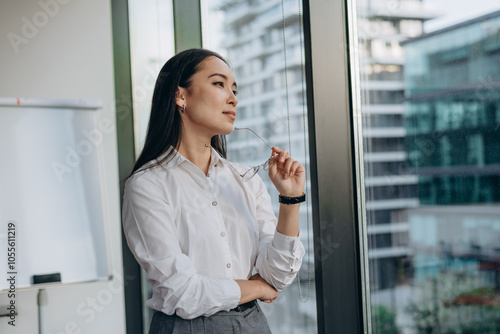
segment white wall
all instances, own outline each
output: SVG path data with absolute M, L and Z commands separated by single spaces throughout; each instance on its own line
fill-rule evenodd
M 99 99 L 103 101 L 102 119 L 115 121 L 111 7 L 110 1 L 94 0 L 0 0 L 0 96 L 54 98 Z M 106 170 L 108 212 L 110 225 L 112 262 L 115 281 L 69 285 L 47 289 L 49 302 L 47 316 L 49 334 L 70 333 L 108 333 L 125 334 L 124 304 L 122 270 L 119 186 L 117 162 L 116 134 L 114 130 L 103 137 L 103 147 Z M 0 334 L 15 333 L 30 334 L 38 333 L 36 291 L 18 291 L 17 300 L 18 314 L 15 328 L 7 324 L 8 318 L 0 318 Z M 7 295 L 3 292 L 0 296 L 0 308 L 8 303 Z M 4 259 L 4 250 L 0 250 L 0 268 L 5 266 Z M 0 226 L 5 226 L 5 222 L 0 222 Z M 35 28 L 29 29 L 31 23 Z M 105 299 L 111 295 L 111 300 Z

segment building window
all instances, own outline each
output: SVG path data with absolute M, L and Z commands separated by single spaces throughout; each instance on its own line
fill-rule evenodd
M 384 0 L 361 0 L 357 2 L 358 22 L 361 106 L 364 155 L 364 171 L 372 327 L 372 333 L 497 333 L 500 315 L 492 303 L 500 303 L 500 246 L 500 123 L 498 107 L 500 102 L 500 66 L 498 60 L 500 33 L 500 10 L 473 0 L 456 2 L 453 7 L 434 7 L 428 2 L 413 0 L 391 2 Z
M 204 33 L 211 35 L 203 40 L 222 42 L 203 44 L 207 48 L 216 51 L 227 57 L 234 68 L 239 70 L 235 72 L 236 80 L 240 86 L 238 109 L 246 111 L 244 117 L 237 117 L 235 126 L 252 128 L 271 145 L 288 149 L 293 157 L 308 168 L 308 162 L 307 123 L 303 116 L 303 111 L 308 111 L 303 89 L 305 77 L 301 56 L 305 46 L 300 44 L 299 8 L 296 1 L 284 0 L 285 29 L 287 65 L 286 82 L 283 44 L 282 13 L 281 0 L 255 1 L 246 0 L 226 1 L 212 1 L 202 0 Z M 311 298 L 305 303 L 300 303 L 297 282 L 281 293 L 279 298 L 271 304 L 260 303 L 265 313 L 273 333 L 313 333 L 317 332 L 316 313 L 316 297 L 314 291 L 314 265 L 311 263 Z M 230 160 L 247 165 L 256 165 L 269 157 L 269 149 L 251 134 L 234 131 L 227 138 Z M 312 216 L 307 217 L 307 211 L 301 205 L 300 224 L 302 241 L 312 261 L 314 257 L 313 250 L 307 248 L 307 235 L 312 236 Z M 303 296 L 306 297 L 308 286 L 308 263 L 305 255 L 300 273 L 300 280 Z M 276 213 L 278 209 L 278 195 L 265 172 L 259 172 L 273 199 Z M 239 33 L 230 34 L 231 30 Z M 214 17 L 223 18 L 217 21 Z

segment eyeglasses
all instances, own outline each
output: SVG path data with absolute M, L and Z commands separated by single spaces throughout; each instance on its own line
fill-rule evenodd
M 269 169 L 269 163 L 271 162 L 271 158 L 270 158 L 261 164 L 250 168 L 245 173 L 241 174 L 236 170 L 234 166 L 230 163 L 229 164 L 234 171 L 241 177 L 244 182 L 248 181 L 255 176 L 260 169 L 261 167 L 264 171 Z M 272 150 L 272 147 L 265 142 L 260 136 L 251 129 L 249 128 L 239 128 L 235 127 L 234 130 L 248 130 L 250 131 L 256 136 L 268 147 Z

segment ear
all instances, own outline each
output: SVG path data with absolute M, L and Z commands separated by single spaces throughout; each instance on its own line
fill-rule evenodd
M 182 87 L 178 87 L 176 92 L 175 95 L 176 101 L 176 105 L 180 107 L 185 106 L 186 102 L 186 89 Z

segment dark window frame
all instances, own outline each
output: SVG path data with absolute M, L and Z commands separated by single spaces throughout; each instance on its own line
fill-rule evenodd
M 352 5 L 351 0 L 337 1 L 315 1 L 303 0 L 305 50 L 311 171 L 311 193 L 307 195 L 312 199 L 318 322 L 318 333 L 368 333 L 369 329 L 368 267 L 366 257 L 366 236 L 363 225 L 358 222 L 362 219 L 363 190 L 358 176 L 362 177 L 362 167 L 358 160 L 361 143 L 357 134 L 359 118 L 354 117 L 356 91 L 351 90 L 355 73 L 349 45 L 353 44 L 352 18 L 353 12 L 347 9 Z M 127 0 L 112 0 L 115 59 L 116 96 L 133 96 L 130 70 L 130 47 Z M 176 53 L 190 47 L 201 47 L 201 12 L 199 0 L 173 0 Z M 124 256 L 124 277 L 136 277 L 125 285 L 125 304 L 127 319 L 127 333 L 139 333 L 143 328 L 140 268 L 132 256 L 122 235 L 122 244 Z M 133 136 L 133 117 L 117 118 L 117 127 L 120 180 L 124 179 L 130 171 L 135 159 Z

